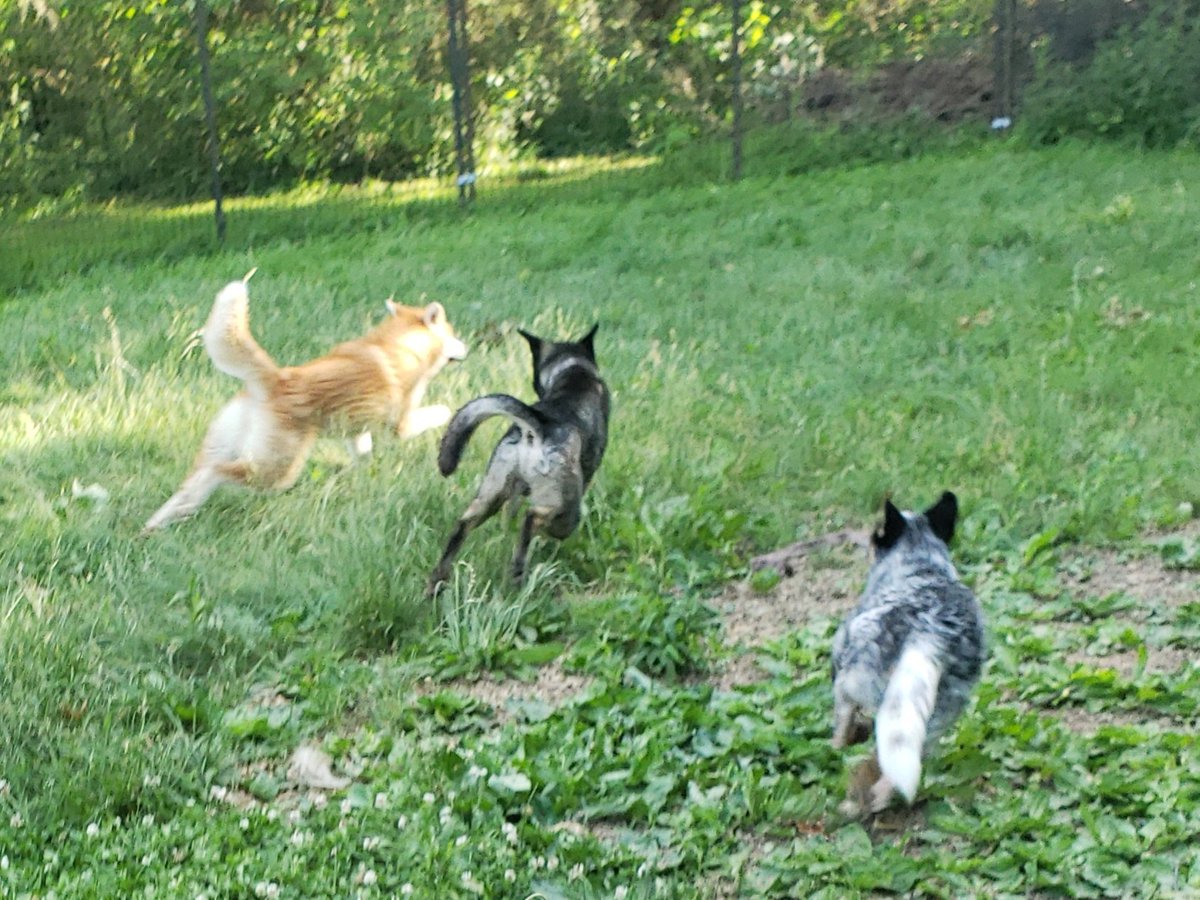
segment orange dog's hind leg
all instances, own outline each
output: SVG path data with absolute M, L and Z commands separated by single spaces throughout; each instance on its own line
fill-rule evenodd
M 143 528 L 143 533 L 157 530 L 194 513 L 220 485 L 231 482 L 245 482 L 248 473 L 245 467 L 233 466 L 241 454 L 242 445 L 251 424 L 250 419 L 254 403 L 246 394 L 240 394 L 227 403 L 218 414 L 208 431 L 192 470 L 174 494 L 152 515 Z

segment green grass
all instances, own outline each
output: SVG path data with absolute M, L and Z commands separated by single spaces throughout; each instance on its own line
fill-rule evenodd
M 0 886 L 14 894 L 264 896 L 395 894 L 408 882 L 419 896 L 484 895 L 707 896 L 719 881 L 757 892 L 839 896 L 861 892 L 1147 894 L 1200 888 L 1195 734 L 1111 728 L 1087 740 L 1036 714 L 1072 686 L 1081 703 L 1195 719 L 1200 673 L 1112 681 L 1054 662 L 1063 645 L 1030 630 L 1045 592 L 1023 573 L 1041 545 L 1129 543 L 1150 529 L 1177 525 L 1200 498 L 1194 392 L 1200 336 L 1195 257 L 1200 228 L 1200 161 L 1195 156 L 1066 145 L 1037 153 L 1000 145 L 871 166 L 797 171 L 780 141 L 737 186 L 713 178 L 713 159 L 552 171 L 485 190 L 469 217 L 447 197 L 364 190 L 316 200 L 293 194 L 234 205 L 229 249 L 206 245 L 204 210 L 110 210 L 6 225 L 22 263 L 0 308 L 0 753 Z M 193 520 L 147 540 L 136 532 L 183 476 L 211 414 L 234 388 L 191 339 L 219 286 L 254 266 L 253 329 L 277 359 L 302 360 L 379 320 L 384 297 L 442 299 L 473 354 L 433 382 L 429 401 L 453 404 L 495 389 L 529 396 L 528 359 L 514 327 L 569 334 L 599 320 L 598 354 L 615 396 L 611 444 L 578 534 L 562 545 L 535 544 L 533 585 L 518 596 L 503 583 L 515 528 L 494 521 L 470 538 L 454 591 L 436 607 L 422 600 L 423 582 L 499 431 L 481 434 L 452 479 L 436 476 L 434 434 L 406 443 L 379 439 L 371 463 L 352 467 L 338 442 L 323 443 L 294 490 L 279 496 L 222 491 Z M 770 679 L 755 688 L 721 694 L 696 677 L 713 651 L 704 594 L 740 571 L 749 552 L 872 517 L 886 491 L 913 506 L 949 486 L 964 502 L 957 550 L 991 617 L 994 658 L 975 705 L 931 772 L 924 828 L 882 840 L 833 818 L 844 778 L 844 761 L 829 749 L 828 622 L 796 633 L 769 652 Z M 474 700 L 413 685 L 488 668 L 518 676 L 556 654 L 596 676 L 584 699 L 557 710 L 535 708 L 500 729 Z M 245 813 L 212 797 L 215 786 L 277 799 L 283 760 L 301 742 L 321 743 L 359 779 L 327 803 Z M 1195 638 L 1194 608 L 1156 622 L 1178 644 Z M 622 839 L 608 844 L 559 823 L 602 822 Z M 74 481 L 103 486 L 108 500 L 74 496 Z M 273 713 L 254 701 L 264 690 L 285 700 Z M 775 847 L 747 857 L 748 835 Z M 796 837 L 794 821 L 827 823 Z

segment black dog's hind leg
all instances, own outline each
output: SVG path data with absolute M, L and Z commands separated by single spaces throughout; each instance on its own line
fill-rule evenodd
M 519 585 L 523 582 L 529 549 L 534 533 L 542 527 L 543 517 L 533 511 L 529 511 L 524 518 L 518 542 L 511 565 L 511 575 L 513 582 Z
M 429 580 L 427 592 L 432 597 L 449 578 L 451 566 L 470 531 L 496 514 L 502 506 L 505 499 L 505 493 L 494 493 L 487 497 L 477 496 L 471 503 L 456 524 L 449 538 L 445 549 Z

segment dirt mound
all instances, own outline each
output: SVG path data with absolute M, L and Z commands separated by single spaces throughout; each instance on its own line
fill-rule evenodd
M 888 119 L 915 115 L 935 121 L 947 123 L 988 119 L 996 110 L 993 93 L 994 77 L 991 62 L 973 53 L 955 58 L 926 58 L 918 60 L 899 60 L 885 64 L 868 74 L 826 67 L 808 76 L 795 93 L 799 100 L 799 108 L 792 113 L 828 119 Z

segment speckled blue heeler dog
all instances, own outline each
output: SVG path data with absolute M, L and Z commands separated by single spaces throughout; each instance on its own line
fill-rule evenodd
M 858 800 L 852 793 L 843 810 L 852 814 L 883 811 L 897 790 L 911 804 L 920 780 L 922 756 L 962 712 L 985 659 L 983 615 L 975 596 L 959 579 L 948 550 L 958 515 L 955 494 L 947 492 L 923 514 L 905 513 L 886 500 L 884 527 L 872 535 L 874 558 L 859 606 L 838 629 L 833 643 L 834 748 L 867 739 L 870 721 L 874 719 L 877 759 L 863 769 L 873 781 Z

